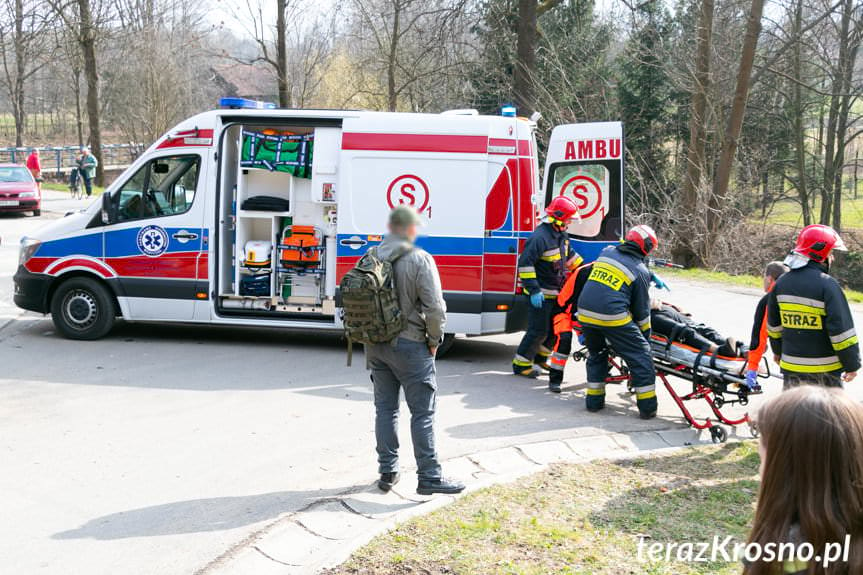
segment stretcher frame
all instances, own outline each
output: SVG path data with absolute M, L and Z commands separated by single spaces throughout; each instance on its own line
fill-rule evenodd
M 657 376 L 680 410 L 688 425 L 697 430 L 709 430 L 713 443 L 724 443 L 728 436 L 726 429 L 719 424 L 735 427 L 746 423 L 753 438 L 758 436 L 758 427 L 748 413 L 738 418 L 732 418 L 723 414 L 722 407 L 730 405 L 748 406 L 750 396 L 762 394 L 761 390 L 749 390 L 742 372 L 725 369 L 728 362 L 740 363 L 740 368 L 745 370 L 745 362 L 731 358 L 718 357 L 677 342 L 671 342 L 663 336 L 653 335 L 651 339 L 651 353 Z M 623 360 L 609 346 L 608 351 L 609 374 L 605 381 L 606 384 L 626 384 L 629 393 L 635 393 L 632 383 L 630 370 Z M 685 402 L 703 399 L 710 408 L 716 419 L 708 417 L 701 420 L 694 417 Z M 692 392 L 680 395 L 671 384 L 670 375 L 692 382 Z M 672 346 L 691 352 L 694 356 L 691 360 L 671 355 Z M 573 352 L 573 358 L 577 361 L 586 360 L 588 353 L 586 347 Z M 769 378 L 769 365 L 764 360 L 764 373 L 760 373 L 758 377 Z M 736 385 L 736 389 L 729 388 Z

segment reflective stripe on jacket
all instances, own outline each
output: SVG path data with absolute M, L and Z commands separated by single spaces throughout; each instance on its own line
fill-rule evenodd
M 805 266 L 788 272 L 778 279 L 773 291 L 768 294 L 767 313 L 767 330 L 774 353 L 780 356 L 780 367 L 784 372 L 801 373 L 853 372 L 861 368 L 858 340 L 850 309 L 844 294 L 837 281 L 829 275 L 819 263 L 810 262 Z
M 582 258 L 571 248 L 567 232 L 557 230 L 550 224 L 545 222 L 540 224 L 526 242 L 523 250 L 518 259 L 518 276 L 524 292 L 529 294 L 542 293 L 548 298 L 556 297 L 564 283 L 568 270 L 573 270 L 582 262 Z
M 609 246 L 602 251 L 599 257 L 593 264 L 589 275 L 577 301 L 578 321 L 583 324 L 604 327 L 615 327 L 624 325 L 633 320 L 649 338 L 650 324 L 650 315 L 649 294 L 650 274 L 644 262 L 644 257 L 634 248 L 624 244 L 619 246 Z

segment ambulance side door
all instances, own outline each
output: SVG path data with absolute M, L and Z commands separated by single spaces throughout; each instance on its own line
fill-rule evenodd
M 110 198 L 109 223 L 103 227 L 104 260 L 116 273 L 121 306 L 128 310 L 129 318 L 135 320 L 189 320 L 193 318 L 196 299 L 207 294 L 206 277 L 202 282 L 198 276 L 199 261 L 207 251 L 204 209 L 205 203 L 204 168 L 206 164 L 199 153 L 175 150 L 151 157 L 114 190 Z

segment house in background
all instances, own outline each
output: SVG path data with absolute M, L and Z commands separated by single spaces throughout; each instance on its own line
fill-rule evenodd
M 278 91 L 276 78 L 274 72 L 266 63 L 260 62 L 249 64 L 233 61 L 226 62 L 213 65 L 211 69 L 213 76 L 211 81 L 216 85 L 220 94 L 225 97 L 237 97 L 274 102 L 278 102 Z

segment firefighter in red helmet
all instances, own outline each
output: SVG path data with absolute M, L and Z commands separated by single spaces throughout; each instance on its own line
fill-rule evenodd
M 630 371 L 640 417 L 649 419 L 655 416 L 658 408 L 655 386 L 655 371 L 649 342 L 651 326 L 649 287 L 652 276 L 645 263 L 646 257 L 658 244 L 657 236 L 650 226 L 638 225 L 628 231 L 622 244 L 605 248 L 595 262 L 577 301 L 577 316 L 588 351 L 586 408 L 590 411 L 597 411 L 605 407 L 605 382 L 608 375 L 608 362 L 609 346 L 625 361 Z
M 778 358 L 786 389 L 805 383 L 839 387 L 855 378 L 861 364 L 858 340 L 849 306 L 842 290 L 837 281 L 828 274 L 834 250 L 847 251 L 845 244 L 835 230 L 826 225 L 810 225 L 801 230 L 794 248 L 784 262 L 791 269 L 778 279 L 768 298 L 767 307 L 767 330 L 773 352 Z
M 578 217 L 578 208 L 572 200 L 564 196 L 557 196 L 549 204 L 542 222 L 527 240 L 518 261 L 518 275 L 523 293 L 529 297 L 528 326 L 512 362 L 513 374 L 534 378 L 541 373 L 541 369 L 548 369 L 548 360 L 554 341 L 554 333 L 552 329 L 552 316 L 557 297 L 569 271 L 576 269 L 582 262 L 581 256 L 571 248 L 566 228 L 571 220 Z

